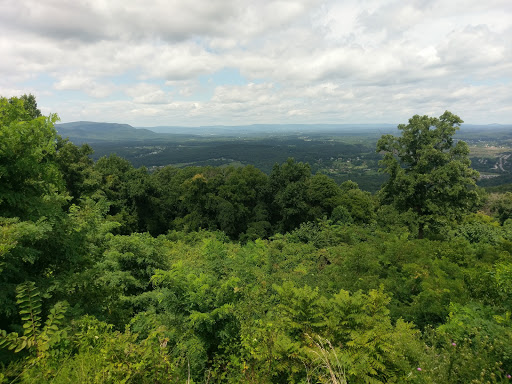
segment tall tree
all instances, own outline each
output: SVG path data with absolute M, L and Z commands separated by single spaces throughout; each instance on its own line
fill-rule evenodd
M 506 193 L 495 198 L 491 205 L 491 210 L 498 219 L 502 225 L 509 219 L 512 218 L 512 192 L 506 192 Z
M 54 159 L 64 179 L 66 186 L 68 192 L 73 199 L 69 203 L 78 204 L 80 199 L 94 196 L 98 189 L 100 188 L 101 176 L 94 168 L 94 163 L 90 156 L 94 151 L 88 144 L 84 144 L 79 147 L 71 142 L 67 138 L 63 139 L 57 135 L 55 157 Z
M 34 220 L 42 216 L 49 217 L 60 210 L 60 206 L 65 203 L 63 178 L 52 159 L 56 151 L 55 146 L 57 135 L 54 125 L 58 120 L 58 116 L 54 114 L 33 118 L 33 111 L 26 111 L 24 99 L 14 97 L 9 99 L 0 98 L 0 216 L 7 217 L 17 217 L 23 220 Z
M 425 229 L 434 231 L 442 222 L 459 221 L 462 215 L 473 207 L 479 198 L 474 188 L 479 174 L 470 167 L 469 148 L 464 141 L 454 141 L 453 137 L 463 121 L 456 115 L 447 111 L 438 118 L 416 115 L 409 119 L 408 125 L 401 124 L 397 127 L 402 133 L 401 137 L 384 134 L 377 144 L 377 152 L 385 152 L 384 158 L 381 162 L 382 171 L 389 174 L 389 179 L 383 186 L 380 192 L 384 202 L 392 204 L 401 212 L 411 211 L 416 215 L 418 223 L 418 237 L 423 238 Z
M 24 107 L 28 114 L 31 119 L 34 119 L 42 116 L 42 114 L 39 108 L 38 108 L 36 99 L 34 95 L 30 94 L 29 95 L 25 94 L 20 97 L 24 104 Z
M 294 158 L 289 158 L 283 165 L 275 164 L 270 175 L 270 186 L 274 199 L 274 216 L 273 220 L 277 225 L 277 230 L 283 233 L 299 227 L 301 223 L 307 221 L 311 218 L 309 214 L 310 208 L 308 201 L 307 191 L 311 176 L 311 169 L 308 163 L 296 162 Z
M 63 275 L 71 275 L 92 260 L 91 256 L 98 247 L 90 245 L 96 231 L 102 228 L 103 213 L 106 209 L 99 204 L 95 205 L 91 202 L 85 207 L 69 206 L 70 198 L 66 190 L 67 174 L 65 178 L 59 163 L 76 161 L 73 157 L 59 158 L 63 153 L 58 153 L 58 136 L 53 124 L 58 120 L 58 116 L 54 114 L 36 117 L 34 110 L 27 110 L 24 98 L 13 97 L 9 99 L 0 97 L 0 328 L 10 325 L 15 318 L 15 286 L 26 281 L 34 281 L 45 295 L 50 291 L 55 291 L 55 287 L 62 287 Z M 69 164 L 68 169 L 78 168 L 74 165 Z M 34 98 L 31 105 L 36 105 Z

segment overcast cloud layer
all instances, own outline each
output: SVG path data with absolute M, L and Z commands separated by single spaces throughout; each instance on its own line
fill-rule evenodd
M 512 123 L 512 2 L 508 0 L 418 0 L 408 1 L 368 0 L 329 1 L 217 0 L 73 0 L 0 0 L 0 95 L 8 97 L 28 93 L 35 94 L 44 113 L 57 112 L 64 122 L 82 120 L 128 123 L 135 126 L 276 123 L 401 123 L 415 114 L 439 115 L 448 109 L 470 123 Z

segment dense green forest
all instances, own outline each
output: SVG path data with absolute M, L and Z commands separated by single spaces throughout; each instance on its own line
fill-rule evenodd
M 150 172 L 168 165 L 180 168 L 192 166 L 241 166 L 252 165 L 269 175 L 276 163 L 281 164 L 291 157 L 300 162 L 308 163 L 312 172 L 327 175 L 339 184 L 345 181 L 355 181 L 362 190 L 376 193 L 387 179 L 386 175 L 379 172 L 379 162 L 383 155 L 375 151 L 377 141 L 384 134 L 399 134 L 397 128 L 388 124 L 360 125 L 339 124 L 291 125 L 261 125 L 198 127 L 154 127 L 147 129 L 137 129 L 125 124 L 85 122 L 56 124 L 57 132 L 63 137 L 68 137 L 71 142 L 78 145 L 88 143 L 93 149 L 93 161 L 114 153 L 127 160 L 135 167 L 146 166 Z M 463 124 L 454 136 L 454 140 L 462 140 L 469 144 L 472 167 L 482 175 L 477 184 L 484 187 L 497 186 L 512 183 L 512 125 L 475 125 Z
M 512 375 L 512 192 L 504 187 L 487 191 L 476 186 L 478 172 L 471 168 L 467 143 L 452 139 L 463 120 L 447 111 L 438 118 L 415 116 L 398 128 L 399 136 L 385 135 L 375 144 L 385 182 L 375 195 L 362 190 L 353 180 L 340 183 L 291 158 L 274 165 L 267 174 L 253 166 L 223 167 L 162 167 L 151 173 L 114 154 L 93 161 L 89 144 L 78 146 L 58 136 L 54 126 L 58 115 L 42 116 L 33 97 L 27 95 L 0 100 L 0 383 L 506 383 Z

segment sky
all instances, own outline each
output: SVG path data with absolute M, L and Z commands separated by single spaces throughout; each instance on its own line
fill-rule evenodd
M 35 95 L 43 114 L 58 113 L 63 123 L 80 120 L 125 123 L 135 126 L 173 126 L 320 123 L 404 123 L 415 114 L 437 116 L 448 110 L 458 115 L 468 124 L 512 123 L 512 1 L 508 0 L 343 0 L 331 1 L 309 0 L 143 0 L 0 0 L 0 96 L 8 97 L 31 93 Z

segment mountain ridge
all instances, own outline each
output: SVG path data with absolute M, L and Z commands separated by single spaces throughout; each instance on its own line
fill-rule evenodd
M 211 125 L 191 127 L 183 126 L 170 126 L 136 127 L 128 124 L 85 121 L 76 121 L 56 125 L 57 130 L 60 135 L 76 142 L 132 141 L 171 139 L 175 137 L 254 137 L 292 135 L 329 134 L 352 136 L 367 135 L 378 136 L 388 133 L 397 134 L 397 125 L 388 123 L 376 124 L 268 124 L 228 125 Z M 494 123 L 485 125 L 473 124 L 462 124 L 460 133 L 462 137 L 465 133 L 470 134 L 476 130 L 483 130 L 487 132 L 503 133 L 512 129 L 512 125 Z

